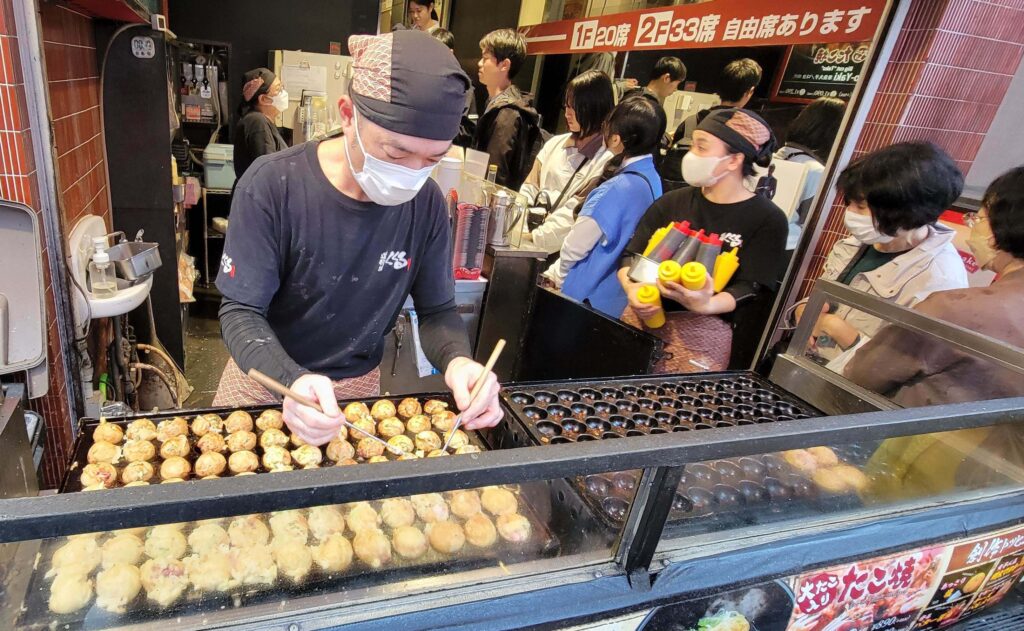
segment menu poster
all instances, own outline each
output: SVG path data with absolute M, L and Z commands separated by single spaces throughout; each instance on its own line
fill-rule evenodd
M 775 79 L 772 92 L 772 100 L 787 102 L 806 103 L 820 97 L 828 96 L 835 97 L 848 101 L 852 95 L 868 54 L 870 42 L 861 43 L 819 44 L 804 44 L 791 46 Z
M 796 578 L 792 584 L 796 602 L 787 631 L 834 631 L 898 631 L 911 629 L 918 615 L 929 603 L 936 589 L 947 559 L 948 546 L 938 546 L 901 554 L 853 563 L 806 574 Z

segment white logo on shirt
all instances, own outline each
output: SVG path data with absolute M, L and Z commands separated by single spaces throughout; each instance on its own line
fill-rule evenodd
M 222 271 L 226 274 L 233 278 L 235 274 L 235 267 L 233 263 L 233 259 L 226 254 L 222 255 L 221 263 Z
M 724 233 L 719 236 L 725 245 L 726 244 L 732 248 L 742 247 L 743 243 L 743 239 L 742 235 L 734 233 Z
M 404 251 L 385 251 L 380 256 L 378 268 L 378 272 L 383 271 L 385 267 L 390 267 L 396 270 L 400 270 L 409 267 L 411 263 L 407 258 L 407 253 Z

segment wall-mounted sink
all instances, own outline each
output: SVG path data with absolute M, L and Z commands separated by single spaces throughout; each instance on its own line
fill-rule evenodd
M 96 298 L 90 294 L 89 301 L 90 312 L 93 319 L 119 316 L 128 313 L 141 305 L 149 294 L 152 287 L 153 280 L 151 275 L 144 281 L 132 286 L 129 282 L 119 278 L 117 279 L 118 291 L 114 296 L 107 298 Z
M 103 218 L 95 215 L 87 215 L 76 223 L 69 237 L 71 271 L 78 286 L 82 288 L 89 297 L 83 296 L 83 292 L 76 289 L 72 290 L 76 328 L 81 329 L 85 327 L 87 315 L 94 319 L 121 316 L 142 305 L 152 288 L 153 279 L 151 275 L 134 285 L 125 279 L 117 278 L 118 291 L 114 296 L 107 298 L 98 298 L 88 291 L 87 268 L 93 253 L 93 239 L 108 234 Z

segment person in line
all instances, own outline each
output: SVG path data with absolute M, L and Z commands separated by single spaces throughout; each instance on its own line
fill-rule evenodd
M 627 249 L 631 255 L 642 255 L 655 231 L 673 222 L 689 221 L 692 229 L 720 235 L 724 249 L 738 248 L 740 267 L 721 293 L 714 294 L 711 279 L 701 291 L 691 291 L 676 283 L 658 283 L 667 319 L 665 326 L 648 331 L 664 340 L 667 356 L 656 365 L 656 373 L 722 370 L 726 367 L 749 369 L 785 269 L 784 248 L 788 229 L 784 213 L 770 200 L 749 190 L 745 180 L 755 174 L 754 166 L 767 166 L 777 145 L 769 125 L 755 113 L 740 109 L 717 109 L 704 118 L 695 132 L 692 150 L 683 158 L 682 171 L 688 187 L 669 192 L 648 208 Z M 636 299 L 640 285 L 627 277 L 633 257 L 625 257 L 617 276 L 630 301 L 621 319 L 637 328 L 646 329 L 642 322 L 650 318 L 657 309 Z
M 408 5 L 408 11 L 413 29 L 430 34 L 440 28 L 434 0 L 409 0 Z
M 666 125 L 663 109 L 651 100 L 643 97 L 634 97 L 622 101 L 609 116 L 604 130 L 605 144 L 613 156 L 606 168 L 600 185 L 587 197 L 579 216 L 562 246 L 559 259 L 545 272 L 545 276 L 568 297 L 587 302 L 595 309 L 613 317 L 618 317 L 626 306 L 627 298 L 616 278 L 616 271 L 624 249 L 645 211 L 663 193 L 652 154 L 657 150 Z
M 805 107 L 792 123 L 788 131 L 787 141 L 776 153 L 773 158 L 805 165 L 805 179 L 799 206 L 790 218 L 786 250 L 792 252 L 799 242 L 803 227 L 819 187 L 826 163 L 839 130 L 845 110 L 846 104 L 843 100 L 833 97 L 820 97 Z
M 762 68 L 754 59 L 742 58 L 731 62 L 725 66 L 719 79 L 716 92 L 721 100 L 720 104 L 698 112 L 684 120 L 676 129 L 672 138 L 672 145 L 681 144 L 689 148 L 693 141 L 693 133 L 701 121 L 712 112 L 723 109 L 746 108 L 762 78 Z
M 997 178 L 985 191 L 979 212 L 969 222 L 971 229 L 968 245 L 978 265 L 998 274 L 991 286 L 936 292 L 912 308 L 920 313 L 983 334 L 1018 348 L 1024 348 L 1024 167 L 1017 167 Z M 1024 379 L 1020 374 L 970 356 L 914 332 L 890 324 L 857 352 L 845 369 L 846 377 L 906 408 L 1024 396 Z M 869 471 L 884 471 L 872 489 L 874 495 L 889 498 L 939 494 L 959 486 L 971 488 L 1009 482 L 994 470 L 1001 461 L 1017 469 L 1024 458 L 1024 432 L 1015 426 L 1007 425 L 891 439 L 885 441 L 869 462 Z
M 500 29 L 487 34 L 480 42 L 481 58 L 478 64 L 480 82 L 487 88 L 489 99 L 477 126 L 472 148 L 490 154 L 490 164 L 497 165 L 497 183 L 510 189 L 519 190 L 533 165 L 534 147 L 540 145 L 540 118 L 537 112 L 512 81 L 526 60 L 527 50 L 525 38 L 513 29 Z
M 541 224 L 528 233 L 528 237 L 536 247 L 550 254 L 558 253 L 575 220 L 575 216 L 582 202 L 581 194 L 593 188 L 592 182 L 601 176 L 606 165 L 613 157 L 604 145 L 603 124 L 615 105 L 611 80 L 602 72 L 590 70 L 572 79 L 567 88 L 565 102 L 565 116 L 569 132 L 552 138 L 542 148 L 526 181 L 520 189 L 532 208 L 542 210 L 546 216 Z
M 287 109 L 289 97 L 281 81 L 273 72 L 266 68 L 256 68 L 245 73 L 243 77 L 242 102 L 239 113 L 240 117 L 234 132 L 234 167 L 236 175 L 236 181 L 242 177 L 258 157 L 287 149 L 288 145 L 273 121 Z
M 687 70 L 682 61 L 675 57 L 667 56 L 661 58 L 656 62 L 649 75 L 649 80 L 646 86 L 642 87 L 638 86 L 623 93 L 621 100 L 635 96 L 644 96 L 654 99 L 658 104 L 663 106 L 667 98 L 677 91 L 680 85 L 686 78 Z
M 838 282 L 905 307 L 913 307 L 936 291 L 965 288 L 968 284 L 965 266 L 953 242 L 955 231 L 938 223 L 939 216 L 960 197 L 964 179 L 954 160 L 933 143 L 907 142 L 892 145 L 863 156 L 846 167 L 839 177 L 838 187 L 846 202 L 844 223 L 851 236 L 836 243 L 827 257 L 821 278 Z M 833 370 L 840 373 L 857 347 L 875 335 L 883 324 L 881 320 L 841 304 L 818 316 L 810 352 Z M 796 308 L 797 320 L 803 315 L 802 304 Z
M 459 129 L 453 141 L 454 150 L 458 152 L 461 160 L 461 148 L 469 147 L 473 140 L 477 110 L 475 91 L 471 85 L 466 92 L 466 102 Z M 437 28 L 430 33 L 434 38 L 439 40 L 455 54 L 455 36 L 445 28 Z
M 420 339 L 426 356 L 443 374 L 469 429 L 495 425 L 501 418 L 496 377 L 471 359 L 470 339 L 455 304 L 449 219 L 444 198 L 429 174 L 448 151 L 459 124 L 469 80 L 451 54 L 439 41 L 419 31 L 403 30 L 379 36 L 352 36 L 348 42 L 354 64 L 349 93 L 338 101 L 343 137 L 305 143 L 258 159 L 238 184 L 216 285 L 224 297 L 219 313 L 223 338 L 231 356 L 220 381 L 214 404 L 233 407 L 274 402 L 276 397 L 245 375 L 253 367 L 319 403 L 322 413 L 286 397 L 283 416 L 292 432 L 316 446 L 334 439 L 342 425 L 337 399 L 377 396 L 384 339 L 392 329 L 406 299 L 411 295 L 420 319 Z M 469 392 L 480 379 L 486 380 L 480 395 L 471 406 Z

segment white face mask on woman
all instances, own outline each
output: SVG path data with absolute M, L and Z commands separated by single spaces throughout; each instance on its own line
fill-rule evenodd
M 362 142 L 358 128 L 358 116 L 354 114 L 353 124 L 357 143 L 364 157 L 364 167 L 357 173 L 352 165 L 347 139 L 344 143 L 344 148 L 353 176 L 366 195 L 374 202 L 383 206 L 395 206 L 412 200 L 422 188 L 433 171 L 434 166 L 430 165 L 418 170 L 412 169 L 376 158 L 367 152 Z
M 876 244 L 884 244 L 893 241 L 895 237 L 884 234 L 878 231 L 870 214 L 860 214 L 848 209 L 845 211 L 844 222 L 846 227 L 850 234 L 863 244 L 871 245 Z
M 289 97 L 288 92 L 282 89 L 278 94 L 272 97 L 272 106 L 280 112 L 284 112 L 288 109 Z
M 714 171 L 721 162 L 730 158 L 731 156 L 716 157 L 712 156 L 699 156 L 692 152 L 688 152 L 682 160 L 682 172 L 684 180 L 690 185 L 696 187 L 706 187 L 711 186 L 718 182 L 726 174 L 713 175 Z

